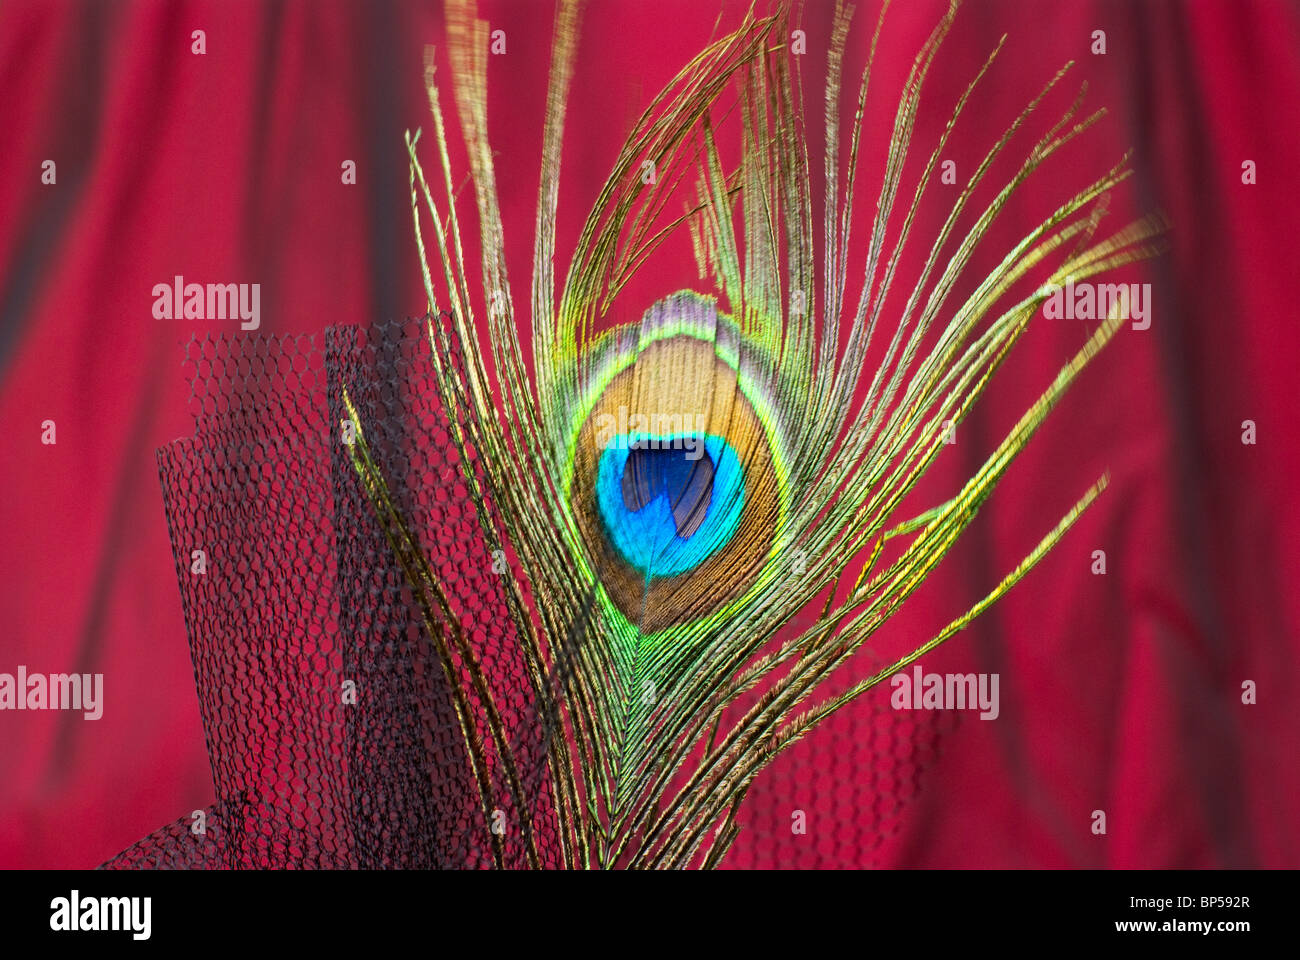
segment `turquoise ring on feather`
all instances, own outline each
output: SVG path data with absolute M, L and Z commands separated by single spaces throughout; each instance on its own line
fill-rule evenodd
M 637 327 L 627 328 L 632 345 L 597 392 L 576 429 L 569 498 L 606 595 L 623 618 L 644 634 L 707 617 L 743 595 L 755 582 L 771 554 L 781 503 L 773 440 L 747 392 L 736 367 L 744 362 L 735 327 L 717 315 L 713 300 L 684 291 L 654 304 Z
M 744 509 L 744 473 L 734 449 L 721 436 L 683 433 L 656 435 L 640 432 L 616 436 L 601 454 L 596 478 L 597 502 L 606 537 L 626 563 L 649 577 L 669 577 L 686 573 L 727 545 L 737 528 Z

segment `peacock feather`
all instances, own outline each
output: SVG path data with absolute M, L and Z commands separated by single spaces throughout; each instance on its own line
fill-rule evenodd
M 901 187 L 924 83 L 957 11 L 955 1 L 919 51 L 900 96 L 869 235 L 851 235 L 869 77 L 889 3 L 878 16 L 852 119 L 840 121 L 841 71 L 854 10 L 838 4 L 827 57 L 824 209 L 814 209 L 803 97 L 788 46 L 792 14 L 783 4 L 709 43 L 651 103 L 630 131 L 572 251 L 558 251 L 555 226 L 567 101 L 579 39 L 580 2 L 560 0 L 555 24 L 528 301 L 511 285 L 486 115 L 488 29 L 469 0 L 448 2 L 446 52 L 477 217 L 479 264 L 469 266 L 435 52 L 425 55 L 436 175 L 428 178 L 418 154 L 422 134 L 408 135 L 414 227 L 428 301 L 428 345 L 468 496 L 492 556 L 503 558 L 505 595 L 546 739 L 541 782 L 521 771 L 512 723 L 493 694 L 492 677 L 369 450 L 364 419 L 345 392 L 358 437 L 350 455 L 436 642 L 498 864 L 505 863 L 500 813 L 507 808 L 531 866 L 714 867 L 738 835 L 737 811 L 756 775 L 824 718 L 959 631 L 1027 574 L 1106 487 L 1103 475 L 984 598 L 906 656 L 832 694 L 826 680 L 863 647 L 944 557 L 1064 391 L 1127 319 L 1113 309 L 959 491 L 915 518 L 898 516 L 899 506 L 941 452 L 946 431 L 965 417 L 1047 297 L 1050 285 L 1081 280 L 1158 253 L 1164 224 L 1154 215 L 1099 238 L 1108 192 L 1129 175 L 1126 156 L 1025 234 L 961 303 L 951 296 L 980 242 L 1010 195 L 1046 161 L 1090 128 L 1104 113 L 1079 114 L 1083 92 L 1031 147 L 1009 181 L 987 185 L 991 169 L 1070 66 L 1055 75 L 989 149 L 957 196 L 915 275 L 898 270 L 920 206 L 970 95 L 996 62 L 1001 42 L 964 90 L 908 198 Z M 667 286 L 656 303 L 628 304 L 627 283 L 668 238 L 689 235 L 700 269 L 694 290 Z M 739 125 L 740 161 L 728 167 L 718 144 L 723 125 Z M 882 310 L 894 287 L 911 288 L 901 313 Z M 536 840 L 545 827 L 559 839 L 555 855 Z M 814 223 L 821 224 L 821 259 L 814 255 Z M 902 222 L 890 244 L 885 225 Z

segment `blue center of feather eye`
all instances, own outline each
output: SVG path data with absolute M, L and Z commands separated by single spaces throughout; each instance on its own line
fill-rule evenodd
M 744 506 L 744 474 L 733 447 L 717 435 L 628 433 L 614 437 L 600 455 L 596 481 L 596 501 L 606 532 L 623 560 L 648 577 L 668 577 L 686 573 L 726 546 L 737 529 Z

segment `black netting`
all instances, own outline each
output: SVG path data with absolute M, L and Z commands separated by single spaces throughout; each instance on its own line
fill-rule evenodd
M 322 337 L 197 337 L 187 347 L 196 431 L 157 454 L 217 801 L 205 834 L 195 835 L 186 817 L 123 852 L 106 867 L 480 867 L 493 865 L 495 836 L 502 866 L 523 866 L 529 834 L 544 866 L 558 861 L 546 766 L 546 733 L 504 596 L 505 556 L 489 553 L 479 520 L 493 509 L 468 497 L 446 413 L 433 386 L 428 331 L 424 320 L 326 330 Z M 491 691 L 517 767 L 513 790 L 483 720 L 483 703 L 467 680 L 463 705 L 480 728 L 493 807 L 486 810 L 470 766 L 447 675 L 468 677 L 464 656 L 442 657 L 350 457 L 345 390 L 394 503 L 446 591 L 449 608 L 434 619 L 435 630 L 460 630 Z
M 853 869 L 887 867 L 887 844 L 899 830 L 932 773 L 945 742 L 961 719 L 951 711 L 902 711 L 892 708 L 888 683 L 872 689 L 823 724 L 807 740 L 781 757 L 755 782 L 739 820 L 743 825 L 726 863 L 745 868 Z M 802 811 L 806 833 L 795 833 L 792 817 Z M 873 662 L 862 670 L 875 673 L 880 667 Z

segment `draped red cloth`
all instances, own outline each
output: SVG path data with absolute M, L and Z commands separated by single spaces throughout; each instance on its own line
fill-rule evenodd
M 1294 505 L 1297 346 L 1295 224 L 1300 221 L 1300 12 L 1285 2 L 984 2 L 964 6 L 925 87 L 911 167 L 913 181 L 961 92 L 1004 32 L 1007 44 L 955 130 L 949 151 L 963 184 L 984 152 L 1066 60 L 1078 61 L 992 177 L 999 185 L 1087 80 L 1086 111 L 1105 105 L 1110 115 L 1039 170 L 1003 213 L 971 270 L 988 269 L 1056 204 L 1133 149 L 1134 177 L 1116 191 L 1103 233 L 1157 208 L 1172 221 L 1170 252 L 1122 277 L 1153 284 L 1151 328 L 1122 331 L 1049 419 L 956 550 L 879 640 L 882 651 L 919 643 L 990 590 L 1105 470 L 1111 487 L 1058 548 L 1006 599 L 922 663 L 927 671 L 999 674 L 1000 717 L 908 715 L 901 745 L 873 742 L 888 690 L 838 714 L 755 785 L 730 866 L 1196 867 L 1300 865 L 1299 516 Z M 234 329 L 230 320 L 155 320 L 152 287 L 173 281 L 261 283 L 262 331 L 304 332 L 423 313 L 423 295 L 410 227 L 403 130 L 430 125 L 422 84 L 422 44 L 443 42 L 442 13 L 429 3 L 7 2 L 0 10 L 0 483 L 0 671 L 103 673 L 103 718 L 58 712 L 0 712 L 0 867 L 95 866 L 157 827 L 214 801 L 157 474 L 155 448 L 192 430 L 180 360 L 190 333 Z M 718 6 L 689 0 L 644 4 L 598 0 L 586 12 L 566 133 L 558 231 L 562 267 L 627 129 L 650 98 L 711 37 Z M 480 14 L 507 34 L 507 52 L 490 63 L 489 120 L 517 303 L 527 302 L 552 10 L 548 3 L 484 2 Z M 914 513 L 951 495 L 1087 336 L 1086 322 L 1038 320 L 917 496 Z M 898 92 L 917 49 L 946 4 L 901 4 L 886 23 L 868 107 L 855 255 L 861 257 Z M 685 237 L 654 258 L 621 298 L 618 320 L 634 319 L 653 300 L 699 282 Z M 832 6 L 816 1 L 802 12 L 809 48 L 802 67 L 812 147 L 821 148 L 821 88 Z M 899 276 L 915 272 L 950 201 L 933 185 Z M 845 70 L 848 114 L 877 8 L 864 2 L 856 13 Z M 723 4 L 722 28 L 736 23 L 745 5 Z M 1106 551 L 1106 575 L 1093 575 L 1094 550 Z M 45 420 L 56 422 L 57 443 L 41 443 Z M 1258 442 L 1242 444 L 1244 420 L 1254 421 Z M 1093 834 L 1095 810 L 1107 814 L 1106 835 Z M 806 812 L 807 833 L 790 830 L 796 810 Z M 341 182 L 347 160 L 356 162 L 356 185 Z M 1095 30 L 1105 31 L 1106 54 L 1092 53 Z M 1257 703 L 1242 703 L 1244 682 L 1254 681 Z

